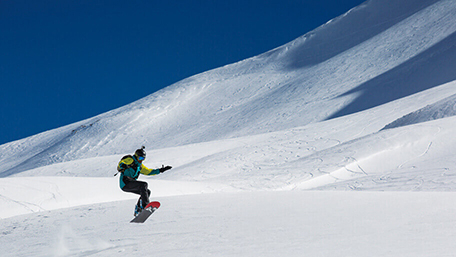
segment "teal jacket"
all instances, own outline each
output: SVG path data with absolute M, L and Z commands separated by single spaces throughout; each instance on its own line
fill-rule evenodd
M 122 158 L 118 165 L 118 169 L 121 173 L 119 180 L 120 189 L 121 187 L 122 189 L 125 185 L 125 181 L 132 180 L 137 180 L 139 176 L 139 174 L 150 175 L 156 175 L 160 173 L 159 169 L 150 169 L 145 166 L 136 159 L 136 156 L 133 156 L 129 155 L 131 156 L 126 156 Z

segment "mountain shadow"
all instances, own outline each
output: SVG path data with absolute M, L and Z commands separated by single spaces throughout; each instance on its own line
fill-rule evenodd
M 351 114 L 372 108 L 437 86 L 456 80 L 456 32 L 455 32 L 432 47 L 402 64 L 341 95 L 341 97 L 356 93 L 360 94 L 354 101 L 327 119 L 335 118 Z

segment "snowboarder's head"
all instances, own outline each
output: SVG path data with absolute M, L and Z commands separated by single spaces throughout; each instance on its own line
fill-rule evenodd
M 143 145 L 142 148 L 136 150 L 134 156 L 135 154 L 136 159 L 140 162 L 144 161 L 146 157 L 145 147 Z

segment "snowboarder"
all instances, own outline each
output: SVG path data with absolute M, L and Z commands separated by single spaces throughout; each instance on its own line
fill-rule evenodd
M 124 156 L 120 161 L 117 168 L 121 174 L 119 179 L 120 187 L 123 191 L 133 193 L 141 195 L 136 205 L 134 215 L 137 216 L 144 208 L 149 203 L 149 199 L 151 192 L 148 188 L 147 182 L 137 180 L 140 173 L 146 175 L 156 175 L 164 172 L 172 168 L 171 166 L 168 166 L 157 169 L 150 169 L 142 164 L 146 157 L 145 147 L 143 146 L 141 149 L 136 150 L 133 156 L 131 155 Z

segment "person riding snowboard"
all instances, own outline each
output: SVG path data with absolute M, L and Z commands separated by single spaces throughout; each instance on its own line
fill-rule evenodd
M 149 199 L 151 192 L 148 188 L 147 182 L 137 180 L 140 173 L 146 175 L 156 175 L 164 172 L 172 168 L 171 166 L 168 166 L 157 169 L 150 169 L 142 164 L 146 157 L 145 147 L 143 146 L 141 149 L 136 150 L 133 156 L 131 155 L 124 156 L 120 161 L 116 169 L 121 173 L 119 181 L 120 187 L 124 192 L 128 192 L 133 193 L 141 195 L 136 205 L 134 215 L 137 216 L 149 203 Z

